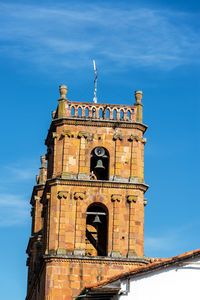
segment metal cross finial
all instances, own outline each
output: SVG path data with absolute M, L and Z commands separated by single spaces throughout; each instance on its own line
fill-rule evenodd
M 97 91 L 97 71 L 96 67 L 95 60 L 93 60 L 93 64 L 95 73 L 95 80 L 94 81 L 95 85 L 94 94 L 94 98 L 93 99 L 94 103 L 97 103 L 97 99 L 96 95 Z

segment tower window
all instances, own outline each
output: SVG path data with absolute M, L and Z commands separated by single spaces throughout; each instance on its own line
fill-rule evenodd
M 86 255 L 91 256 L 107 256 L 107 251 L 108 229 L 108 212 L 106 207 L 100 203 L 97 203 L 90 205 L 87 210 L 86 225 Z
M 93 176 L 93 174 L 95 175 L 95 179 L 100 180 L 109 180 L 109 154 L 107 150 L 103 147 L 96 147 L 96 148 L 92 150 L 91 155 L 90 167 L 90 171 Z

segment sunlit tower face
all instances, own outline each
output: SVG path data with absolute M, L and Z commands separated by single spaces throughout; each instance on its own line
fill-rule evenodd
M 142 123 L 142 91 L 135 93 L 136 101 L 134 105 L 121 105 L 81 102 L 71 102 L 66 98 L 67 86 L 62 85 L 60 89 L 60 96 L 57 110 L 52 113 L 52 122 L 46 139 L 47 153 L 41 160 L 42 165 L 33 192 L 31 200 L 32 208 L 32 231 L 27 250 L 28 256 L 28 281 L 27 300 L 53 299 L 62 294 L 70 297 L 76 297 L 88 281 L 95 282 L 136 266 L 148 263 L 144 256 L 144 194 L 148 187 L 145 183 L 143 170 L 144 162 L 144 146 L 146 141 L 143 137 L 147 127 Z

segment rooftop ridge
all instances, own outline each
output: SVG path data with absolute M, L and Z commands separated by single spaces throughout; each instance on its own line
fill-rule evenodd
M 153 259 L 153 261 L 150 261 L 150 263 L 144 266 L 134 267 L 128 271 L 119 273 L 119 274 L 110 277 L 106 279 L 90 285 L 86 286 L 84 290 L 86 289 L 90 289 L 104 286 L 108 284 L 121 278 L 129 277 L 137 274 L 153 270 L 162 267 L 173 264 L 185 259 L 198 255 L 200 255 L 200 248 L 195 250 L 187 252 L 184 253 L 179 255 L 167 258 L 160 258 L 159 257 L 160 261 L 154 260 L 156 258 L 150 258 L 150 260 Z

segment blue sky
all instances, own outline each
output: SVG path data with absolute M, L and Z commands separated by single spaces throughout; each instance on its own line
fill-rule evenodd
M 29 201 L 40 163 L 39 157 L 46 152 L 44 144 L 51 118 L 51 111 L 57 107 L 58 89 L 59 84 L 67 84 L 69 88 L 68 93 L 69 100 L 92 101 L 94 76 L 93 72 L 92 59 L 96 60 L 98 71 L 98 102 L 125 104 L 134 104 L 134 90 L 143 90 L 144 122 L 150 127 L 146 133 L 147 141 L 145 148 L 145 180 L 150 187 L 146 195 L 148 203 L 145 209 L 145 256 L 171 256 L 200 247 L 199 229 L 200 225 L 199 214 L 200 209 L 198 172 L 200 164 L 199 124 L 200 60 L 200 3 L 196 1 L 109 1 L 55 1 L 27 1 L 0 1 L 0 2 L 1 112 L 1 136 L 0 161 L 1 165 L 0 206 L 0 230 L 2 245 L 0 251 L 2 259 L 0 271 L 1 291 L 1 299 L 24 299 L 26 291 L 26 282 L 25 251 L 30 233 L 30 210 Z

